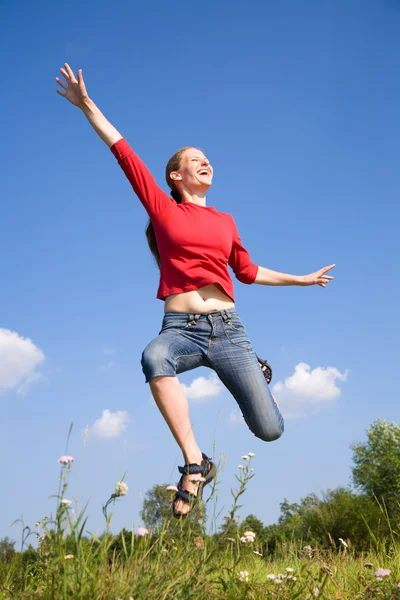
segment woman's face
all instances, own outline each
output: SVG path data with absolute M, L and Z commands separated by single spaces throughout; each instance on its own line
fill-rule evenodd
M 206 156 L 199 150 L 195 148 L 189 148 L 182 153 L 180 166 L 178 171 L 173 171 L 170 175 L 179 189 L 179 181 L 183 184 L 183 188 L 192 192 L 206 192 L 212 184 L 213 170 Z

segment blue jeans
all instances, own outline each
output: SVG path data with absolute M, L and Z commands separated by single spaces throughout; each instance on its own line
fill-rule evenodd
M 221 381 L 236 399 L 247 425 L 255 436 L 265 441 L 274 441 L 282 435 L 284 428 L 283 418 L 272 396 L 244 327 L 235 309 L 213 311 L 205 314 L 165 313 L 160 334 L 146 346 L 142 356 L 142 367 L 147 383 L 154 377 L 165 376 L 173 376 L 201 366 L 209 367 L 215 371 Z

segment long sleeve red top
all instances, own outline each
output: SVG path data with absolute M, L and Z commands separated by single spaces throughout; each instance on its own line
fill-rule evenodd
M 259 267 L 251 261 L 249 254 L 243 246 L 232 215 L 218 211 L 213 207 L 205 207 L 189 202 L 179 204 L 158 187 L 152 175 L 142 161 L 133 151 L 125 139 L 121 139 L 110 148 L 147 212 L 153 225 L 161 259 L 160 280 L 157 298 L 164 300 L 167 296 L 198 289 L 210 284 L 219 284 L 226 294 L 233 300 L 234 296 L 233 282 L 228 271 L 229 264 L 238 280 L 246 284 L 254 283 Z

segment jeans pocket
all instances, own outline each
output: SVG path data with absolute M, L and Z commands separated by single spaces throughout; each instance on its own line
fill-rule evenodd
M 224 321 L 223 324 L 226 336 L 230 342 L 244 349 L 251 350 L 252 346 L 247 334 L 245 328 L 239 320 L 234 321 L 230 320 L 228 321 Z

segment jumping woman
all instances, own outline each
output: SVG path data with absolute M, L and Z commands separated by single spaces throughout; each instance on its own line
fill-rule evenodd
M 334 264 L 308 275 L 297 276 L 276 272 L 253 263 L 239 236 L 233 217 L 206 204 L 206 194 L 212 183 L 213 169 L 207 157 L 196 147 L 184 147 L 174 154 L 166 166 L 166 180 L 171 192 L 170 196 L 160 189 L 149 171 L 119 132 L 114 128 L 87 94 L 81 69 L 76 75 L 67 63 L 60 70 L 64 80 L 56 77 L 59 87 L 56 92 L 82 110 L 92 127 L 111 150 L 148 214 L 150 221 L 146 231 L 148 243 L 160 269 L 160 280 L 157 297 L 164 301 L 164 317 L 159 335 L 147 345 L 142 354 L 142 369 L 155 401 L 183 454 L 185 465 L 178 468 L 181 475 L 172 510 L 176 517 L 186 516 L 195 501 L 202 497 L 203 487 L 216 476 L 215 465 L 200 449 L 196 443 L 189 417 L 188 402 L 176 375 L 201 366 L 212 368 L 237 402 L 247 424 L 255 436 L 265 441 L 273 441 L 281 436 L 284 428 L 282 416 L 268 386 L 268 364 L 257 357 L 235 307 L 233 284 L 228 271 L 228 264 L 241 283 L 280 286 L 299 285 L 303 286 L 318 285 L 324 288 L 333 277 L 326 274 Z

